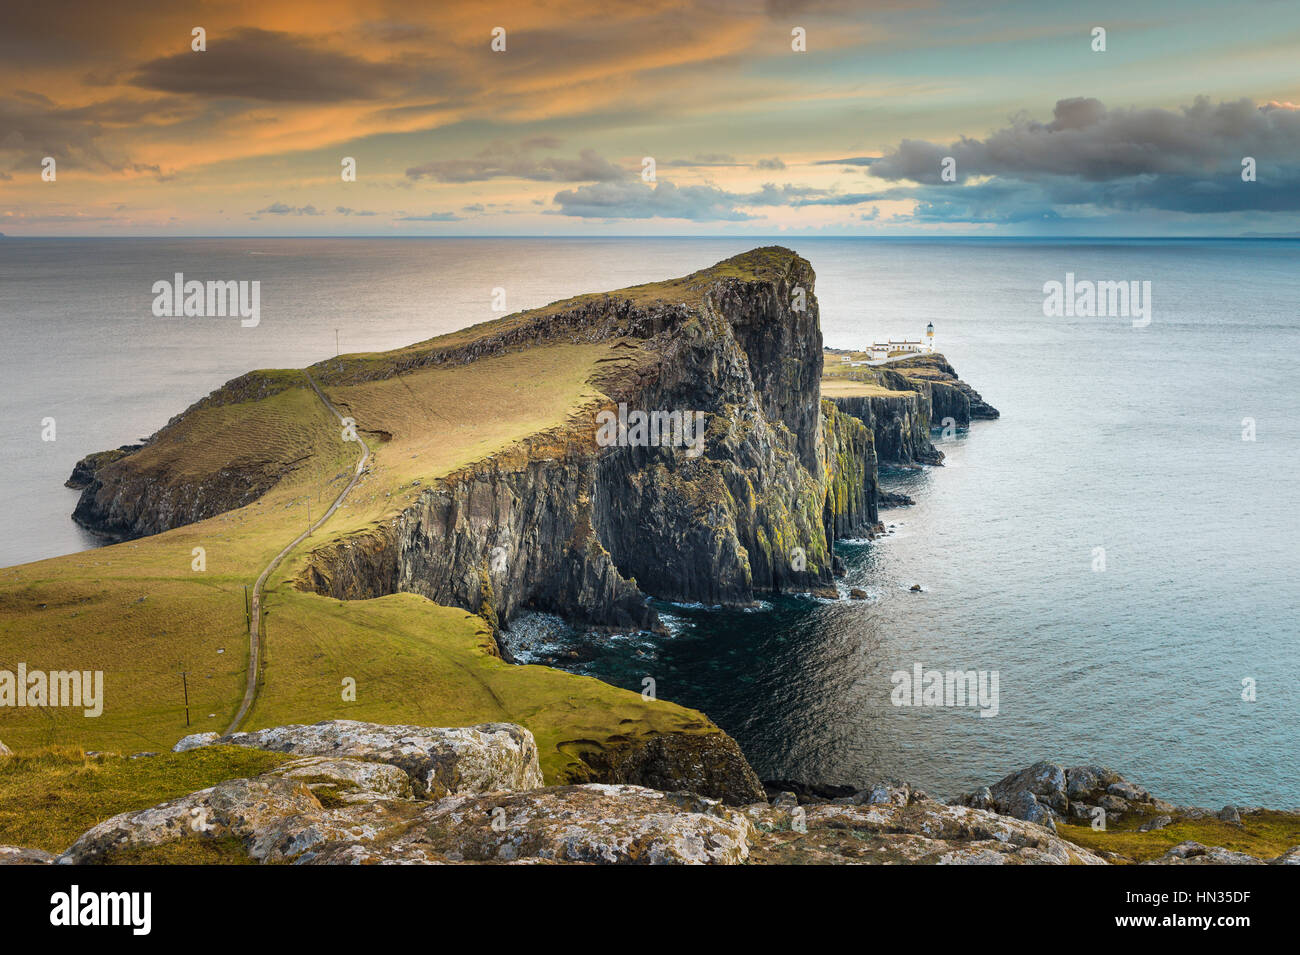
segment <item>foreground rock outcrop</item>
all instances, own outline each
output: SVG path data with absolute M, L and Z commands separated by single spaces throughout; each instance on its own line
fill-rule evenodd
M 666 791 L 628 783 L 542 786 L 532 736 L 521 727 L 501 723 L 451 729 L 331 721 L 311 726 L 277 727 L 225 738 L 219 742 L 293 754 L 297 757 L 253 778 L 233 779 L 146 809 L 121 813 L 90 828 L 58 856 L 40 850 L 0 845 L 0 864 L 105 864 L 189 860 L 305 864 L 577 863 L 582 864 L 1101 864 L 1129 860 L 1070 841 L 1046 824 L 999 811 L 1020 806 L 1023 793 L 1049 807 L 1099 799 L 1123 790 L 1128 804 L 1162 805 L 1109 770 L 1040 763 L 966 799 L 991 805 L 943 804 L 903 782 L 888 781 L 862 789 L 794 785 L 797 792 L 772 788 L 770 797 L 733 807 L 690 791 Z M 1300 845 L 1271 860 L 1185 840 L 1149 861 L 1159 864 L 1300 864 Z M 179 742 L 181 752 L 218 742 L 210 733 Z
M 1057 819 L 1087 822 L 1097 819 L 1118 819 L 1128 812 L 1149 815 L 1176 811 L 1176 806 L 1153 796 L 1144 788 L 1123 778 L 1119 773 L 1099 765 L 1066 766 L 1046 761 L 1041 761 L 1023 770 L 1010 774 L 991 786 L 957 797 L 954 803 L 989 810 L 1039 824 L 1054 830 Z
M 1099 864 L 1102 860 L 1032 824 L 965 807 L 946 806 L 906 787 L 880 786 L 827 805 L 805 807 L 784 796 L 736 808 L 690 792 L 668 792 L 624 783 L 542 787 L 531 734 L 505 723 L 448 729 L 332 721 L 312 726 L 288 726 L 242 734 L 221 741 L 301 755 L 255 778 L 233 779 L 147 809 L 122 813 L 93 826 L 57 857 L 37 850 L 0 846 L 0 864 L 94 864 L 155 861 L 206 846 L 221 846 L 238 857 L 261 863 L 328 864 L 537 863 L 692 864 L 799 863 Z M 185 738 L 175 749 L 182 752 L 217 742 L 210 733 Z
M 415 797 L 435 798 L 452 793 L 534 789 L 544 784 L 533 734 L 515 724 L 493 723 L 461 728 L 433 728 L 403 725 L 393 726 L 347 720 L 329 720 L 308 726 L 294 725 L 223 736 L 211 732 L 184 737 L 173 749 L 178 752 L 219 743 L 315 757 L 340 757 L 384 764 L 403 770 Z

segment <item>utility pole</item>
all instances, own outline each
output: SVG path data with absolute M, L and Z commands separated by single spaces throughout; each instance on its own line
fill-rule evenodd
M 182 671 L 183 685 L 185 706 L 186 722 L 186 728 L 190 727 L 190 713 L 188 699 L 187 672 Z

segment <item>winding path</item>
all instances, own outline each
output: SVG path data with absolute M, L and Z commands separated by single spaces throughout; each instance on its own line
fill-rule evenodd
M 251 598 L 251 612 L 249 616 L 249 659 L 247 685 L 239 709 L 224 734 L 229 735 L 237 731 L 256 699 L 258 688 L 262 643 L 260 634 L 261 604 L 264 586 L 269 577 L 290 552 L 332 516 L 361 478 L 370 454 L 368 446 L 357 432 L 354 439 L 361 445 L 362 455 L 356 466 L 355 473 L 325 513 L 278 553 L 260 574 L 254 585 Z M 326 408 L 343 423 L 345 418 L 329 401 L 309 373 L 303 370 L 308 382 Z

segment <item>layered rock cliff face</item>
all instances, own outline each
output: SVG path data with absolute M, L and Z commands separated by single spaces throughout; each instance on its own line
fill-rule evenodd
M 820 402 L 821 340 L 813 271 L 806 261 L 785 249 L 762 249 L 699 273 L 700 294 L 692 303 L 639 305 L 610 296 L 484 331 L 468 343 L 403 357 L 400 369 L 468 362 L 514 348 L 556 342 L 616 342 L 619 354 L 593 382 L 611 400 L 577 412 L 565 427 L 530 439 L 438 481 L 383 529 L 315 551 L 301 585 L 340 598 L 369 597 L 399 589 L 478 612 L 503 625 L 524 606 L 553 611 L 583 623 L 620 628 L 658 625 L 647 597 L 724 606 L 749 606 L 758 595 L 782 591 L 832 593 L 833 540 L 875 524 L 875 463 L 871 435 Z M 697 457 L 681 447 L 596 445 L 596 413 L 621 405 L 633 410 L 705 413 L 704 448 Z M 356 382 L 372 371 L 329 362 L 316 372 L 327 385 Z
M 859 420 L 871 430 L 879 464 L 896 466 L 935 465 L 942 463 L 943 454 L 934 447 L 930 439 L 931 408 L 928 396 L 916 390 L 895 396 L 838 397 L 831 399 L 842 412 Z
M 830 400 L 842 411 L 862 421 L 872 432 L 879 464 L 904 467 L 941 464 L 944 456 L 931 442 L 931 429 L 967 429 L 973 419 L 995 419 L 1000 413 L 959 377 L 942 355 L 922 355 L 892 361 L 885 365 L 872 367 L 857 373 L 869 386 L 861 396 L 836 396 Z
M 888 368 L 900 375 L 917 387 L 928 381 L 931 387 L 927 393 L 931 394 L 933 420 L 939 425 L 944 417 L 954 417 L 957 427 L 967 427 L 971 420 L 991 420 L 1000 417 L 1000 412 L 985 401 L 975 389 L 959 378 L 955 370 L 941 354 L 913 356 L 890 362 Z

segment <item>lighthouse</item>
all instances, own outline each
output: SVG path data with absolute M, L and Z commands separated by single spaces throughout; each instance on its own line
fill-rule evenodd
M 934 349 L 933 345 L 934 335 L 934 327 L 932 322 L 929 322 L 926 329 L 927 347 L 928 352 L 933 353 Z

